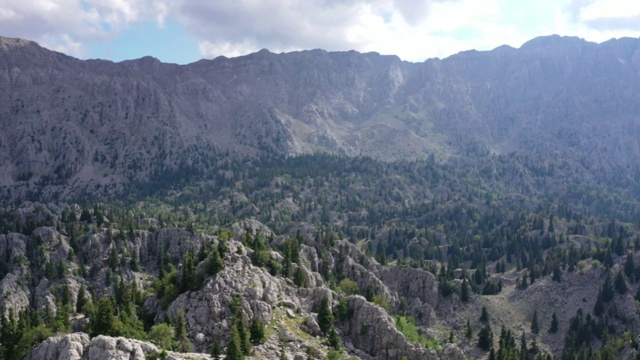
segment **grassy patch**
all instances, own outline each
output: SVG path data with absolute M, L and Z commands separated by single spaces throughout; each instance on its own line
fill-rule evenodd
M 415 320 L 411 317 L 403 316 L 398 316 L 394 318 L 398 330 L 403 333 L 408 340 L 414 343 L 427 347 L 427 348 L 437 350 L 440 346 L 436 339 L 426 337 L 425 335 L 421 334 Z

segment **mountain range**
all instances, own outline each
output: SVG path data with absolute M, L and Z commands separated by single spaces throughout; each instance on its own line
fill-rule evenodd
M 533 39 L 518 49 L 503 46 L 487 52 L 465 51 L 447 58 L 414 63 L 375 53 L 309 51 L 275 54 L 266 50 L 236 58 L 219 57 L 186 65 L 166 64 L 150 57 L 116 63 L 102 60 L 79 60 L 23 40 L 0 38 L 0 182 L 7 197 L 21 198 L 37 190 L 44 197 L 71 197 L 88 189 L 109 188 L 108 193 L 118 193 L 125 183 L 150 181 L 154 174 L 186 165 L 201 167 L 218 153 L 243 158 L 266 156 L 286 156 L 322 152 L 351 156 L 363 155 L 383 160 L 434 158 L 441 162 L 498 155 L 515 154 L 561 159 L 588 167 L 624 170 L 624 176 L 636 177 L 640 155 L 640 40 L 627 38 L 597 44 L 571 37 L 550 36 Z

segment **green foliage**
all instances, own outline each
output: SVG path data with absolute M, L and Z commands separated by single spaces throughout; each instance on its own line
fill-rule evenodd
M 420 333 L 419 327 L 418 327 L 414 318 L 406 316 L 396 316 L 394 319 L 396 324 L 396 328 L 402 333 L 403 333 L 408 340 L 412 342 L 426 347 L 432 349 L 437 350 L 439 349 L 439 345 L 435 339 L 429 338 L 424 335 Z
M 161 307 L 165 309 L 177 298 L 180 293 L 177 283 L 178 283 L 178 275 L 177 270 L 173 269 L 163 277 L 158 279 L 153 283 L 151 287 L 154 292 L 156 292 L 160 300 Z
M 318 324 L 322 332 L 327 335 L 333 326 L 333 322 L 334 318 L 329 302 L 329 297 L 325 297 L 320 301 L 320 306 L 318 312 Z
M 618 271 L 614 279 L 614 286 L 616 291 L 621 294 L 625 294 L 628 290 L 628 287 L 624 278 L 623 272 L 619 271 Z
M 252 262 L 254 266 L 262 267 L 266 267 L 270 259 L 269 251 L 265 250 L 256 250 L 252 253 L 251 258 Z
M 340 360 L 344 359 L 343 353 L 337 350 L 330 350 L 325 357 L 325 360 Z
M 479 320 L 482 322 L 487 323 L 489 320 L 489 316 L 488 311 L 486 307 L 487 306 L 483 306 Z
M 225 360 L 244 360 L 244 354 L 242 348 L 241 340 L 239 331 L 236 324 L 232 324 L 230 332 L 230 338 L 229 342 L 227 346 L 227 350 Z
M 151 327 L 148 336 L 148 340 L 160 347 L 170 348 L 170 349 L 174 348 L 173 342 L 175 335 L 175 331 L 173 327 L 165 323 L 161 323 Z
M 358 284 L 354 281 L 348 278 L 345 278 L 340 281 L 339 286 L 341 291 L 342 291 L 347 295 L 353 295 L 358 293 L 359 289 Z
M 175 328 L 174 337 L 175 347 L 177 351 L 182 352 L 190 352 L 193 350 L 193 346 L 190 341 L 188 335 L 188 330 L 183 311 L 179 311 L 178 314 L 177 319 L 175 319 Z
M 33 346 L 38 344 L 55 334 L 52 330 L 42 324 L 33 328 L 26 330 L 22 335 L 20 340 L 15 348 L 15 353 L 7 354 L 7 359 L 13 358 L 16 359 L 24 359 L 32 348 Z
M 211 353 L 211 358 L 214 360 L 220 360 L 220 356 L 221 354 L 218 343 L 217 341 L 214 341 L 212 346 Z
M 486 351 L 490 351 L 488 350 L 492 347 L 493 341 L 493 335 L 490 324 L 487 324 L 479 331 L 478 336 L 478 344 L 477 342 L 478 347 Z
M 341 340 L 339 335 L 336 330 L 335 327 L 331 326 L 330 330 L 328 331 L 327 338 L 327 344 L 336 350 L 340 350 L 340 344 Z
M 266 340 L 265 328 L 265 324 L 259 320 L 254 317 L 251 323 L 250 330 L 250 339 L 253 344 L 263 344 Z
M 532 317 L 531 324 L 531 332 L 534 334 L 538 335 L 540 330 L 540 326 L 539 323 L 537 310 L 535 310 Z
M 306 287 L 306 279 L 304 269 L 303 271 L 302 266 L 298 266 L 295 271 L 293 281 L 296 286 L 301 287 Z
M 468 302 L 470 299 L 470 293 L 466 278 L 463 278 L 460 291 L 460 297 L 461 301 L 466 302 Z
M 116 310 L 114 301 L 105 298 L 98 301 L 94 312 L 90 317 L 90 334 L 93 338 L 98 335 L 117 336 L 119 335 L 116 328 Z
M 85 287 L 86 286 L 82 285 L 79 290 L 78 292 L 76 304 L 76 312 L 78 313 L 82 313 L 85 305 L 89 302 Z
M 386 311 L 388 311 L 390 307 L 390 305 L 385 295 L 383 294 L 378 294 L 374 296 L 373 297 L 372 302 L 377 305 L 381 307 Z
M 340 298 L 336 307 L 337 309 L 338 318 L 341 320 L 348 320 L 352 318 L 353 314 L 353 309 L 350 307 L 346 298 L 342 297 L 343 298 Z
M 219 251 L 220 247 L 216 247 L 212 249 L 207 257 L 206 270 L 207 275 L 214 276 L 224 268 L 224 263 L 221 256 Z
M 445 297 L 447 297 L 458 292 L 458 289 L 456 285 L 447 281 L 441 281 L 440 284 L 440 288 L 441 294 Z

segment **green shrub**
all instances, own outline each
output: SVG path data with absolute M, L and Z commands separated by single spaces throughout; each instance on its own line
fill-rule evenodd
M 393 320 L 395 320 L 397 329 L 402 333 L 403 333 L 408 340 L 414 343 L 427 347 L 427 348 L 436 350 L 440 347 L 436 340 L 432 338 L 427 338 L 424 334 L 419 333 L 419 329 L 414 318 L 406 316 L 398 316 Z

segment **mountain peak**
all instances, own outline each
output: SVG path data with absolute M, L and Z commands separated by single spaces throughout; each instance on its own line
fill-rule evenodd
M 18 38 L 16 38 L 4 37 L 0 36 L 0 49 L 7 50 L 8 50 L 15 47 L 34 46 L 39 46 L 35 42 Z
M 521 47 L 522 50 L 551 50 L 565 47 L 570 46 L 583 46 L 587 44 L 594 44 L 583 39 L 575 36 L 562 36 L 555 34 L 553 35 L 543 36 L 537 37 L 524 43 Z

